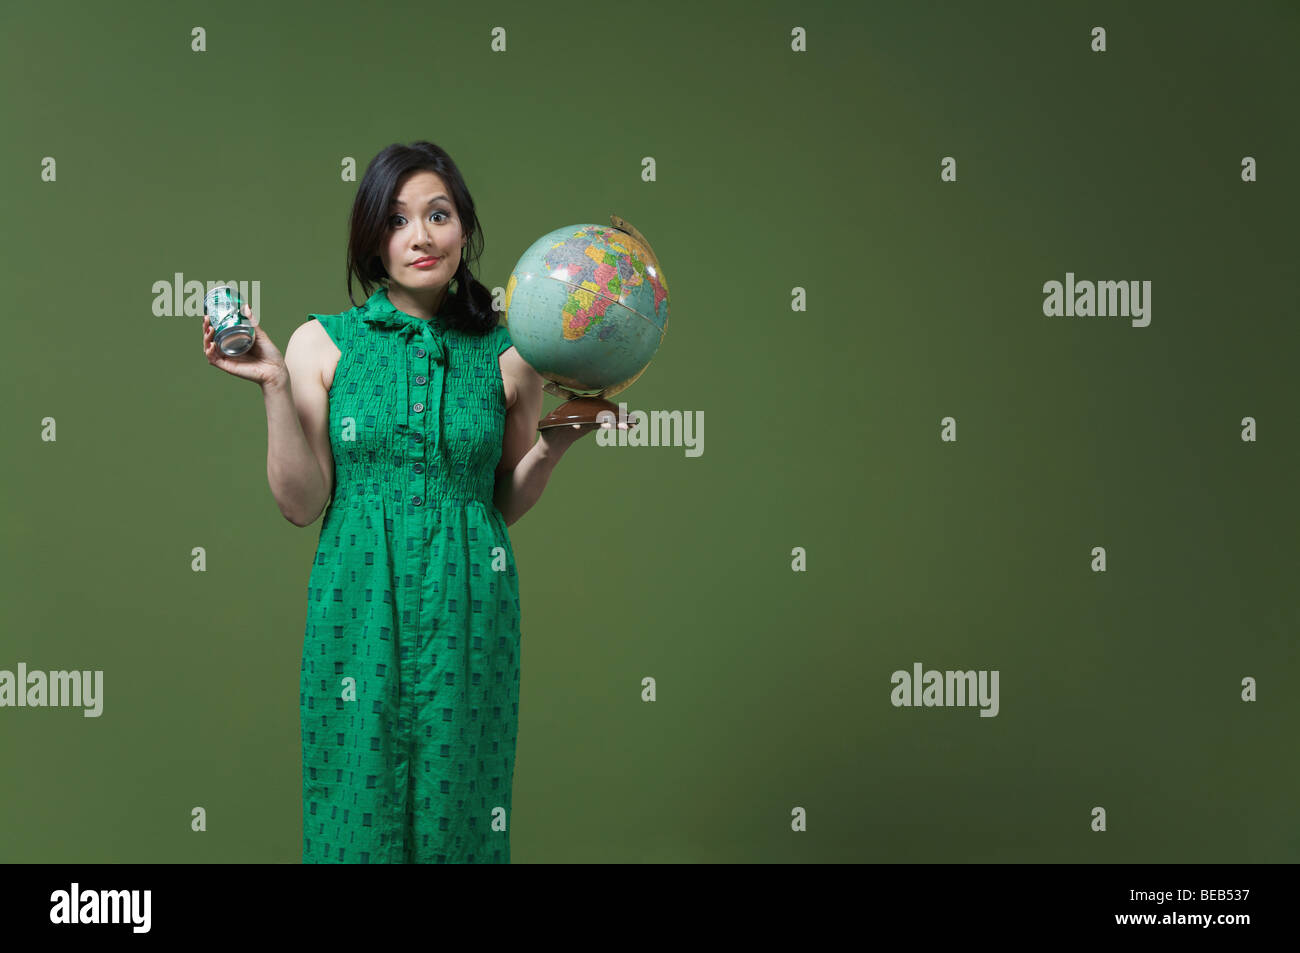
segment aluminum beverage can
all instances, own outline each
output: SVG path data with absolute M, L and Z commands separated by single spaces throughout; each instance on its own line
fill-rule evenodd
M 256 334 L 255 327 L 242 312 L 243 302 L 235 288 L 229 285 L 217 285 L 207 292 L 204 299 L 204 310 L 214 331 L 216 345 L 226 356 L 237 356 L 246 352 L 252 347 Z

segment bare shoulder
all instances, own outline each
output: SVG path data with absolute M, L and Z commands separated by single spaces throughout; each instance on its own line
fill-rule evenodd
M 541 377 L 519 354 L 515 347 L 511 346 L 500 354 L 499 361 L 506 398 L 507 408 L 513 407 L 521 392 L 535 389 L 540 392 L 543 382 Z
M 319 321 L 310 318 L 295 329 L 285 347 L 284 358 L 291 375 L 300 380 L 309 377 L 320 382 L 327 392 L 332 384 L 333 373 L 341 352 Z

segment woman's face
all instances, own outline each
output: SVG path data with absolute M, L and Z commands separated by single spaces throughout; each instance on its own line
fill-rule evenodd
M 408 312 L 407 304 L 416 306 L 415 310 L 428 311 L 423 317 L 431 317 L 440 307 L 448 285 L 459 267 L 465 239 L 449 190 L 440 176 L 431 171 L 421 170 L 409 174 L 399 187 L 388 212 L 388 238 L 379 256 L 390 278 L 389 298 L 396 307 Z M 427 256 L 439 259 L 431 268 L 414 267 L 414 262 Z

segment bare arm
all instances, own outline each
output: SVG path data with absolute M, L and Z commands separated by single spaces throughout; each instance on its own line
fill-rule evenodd
M 570 446 L 588 433 L 614 424 L 602 422 L 554 427 L 539 432 L 537 428 L 542 399 L 543 379 L 511 348 L 503 354 L 502 373 L 509 373 L 515 385 L 516 400 L 508 407 L 502 455 L 497 470 L 494 491 L 494 503 L 508 526 L 514 523 L 538 501 L 556 465 Z
M 307 527 L 320 516 L 332 494 L 334 485 L 334 466 L 328 432 L 328 395 L 321 376 L 321 356 L 329 337 L 317 321 L 308 321 L 294 332 L 286 346 L 284 358 L 287 373 L 262 386 L 268 425 L 267 478 L 282 515 L 296 526 Z
M 559 456 L 551 452 L 546 442 L 538 439 L 537 425 L 542 404 L 543 379 L 511 348 L 503 355 L 503 371 L 511 376 L 516 394 L 514 402 L 507 410 L 502 454 L 495 478 L 494 503 L 509 527 L 539 500 Z

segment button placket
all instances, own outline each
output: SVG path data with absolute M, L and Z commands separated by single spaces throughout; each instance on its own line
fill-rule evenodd
M 427 502 L 428 478 L 428 460 L 431 454 L 437 458 L 443 451 L 441 436 L 444 372 L 447 360 L 447 349 L 433 321 L 410 316 L 390 307 L 368 315 L 365 320 L 374 326 L 393 328 L 399 332 L 404 350 L 402 381 L 405 409 L 405 422 L 396 425 L 413 439 L 412 456 L 420 458 L 413 465 L 408 477 L 410 489 L 407 499 L 411 505 L 422 506 Z M 425 449 L 424 431 L 432 431 L 432 446 Z
M 411 319 L 413 323 L 406 326 L 426 338 L 421 345 L 408 338 L 408 346 L 413 346 L 406 378 L 407 419 L 416 446 L 421 450 L 420 459 L 412 467 L 411 478 L 417 488 L 413 492 L 412 503 L 417 506 L 425 505 L 428 499 L 427 492 L 430 469 L 427 462 L 431 455 L 435 457 L 442 452 L 441 432 L 444 371 L 447 359 L 446 349 L 437 332 L 430 322 Z M 426 442 L 423 435 L 427 431 L 432 433 L 431 440 Z
M 427 494 L 427 479 L 423 459 L 427 454 L 424 443 L 420 436 L 424 407 L 424 399 L 427 395 L 427 376 L 423 372 L 414 375 L 414 388 L 408 380 L 407 393 L 407 402 L 408 420 L 413 413 L 417 418 L 412 421 L 412 429 L 416 436 L 415 445 L 420 452 L 420 459 L 412 467 L 412 481 L 417 492 L 412 501 L 417 507 L 423 504 L 423 499 Z M 425 348 L 416 346 L 414 350 L 413 371 L 428 371 L 428 352 Z

